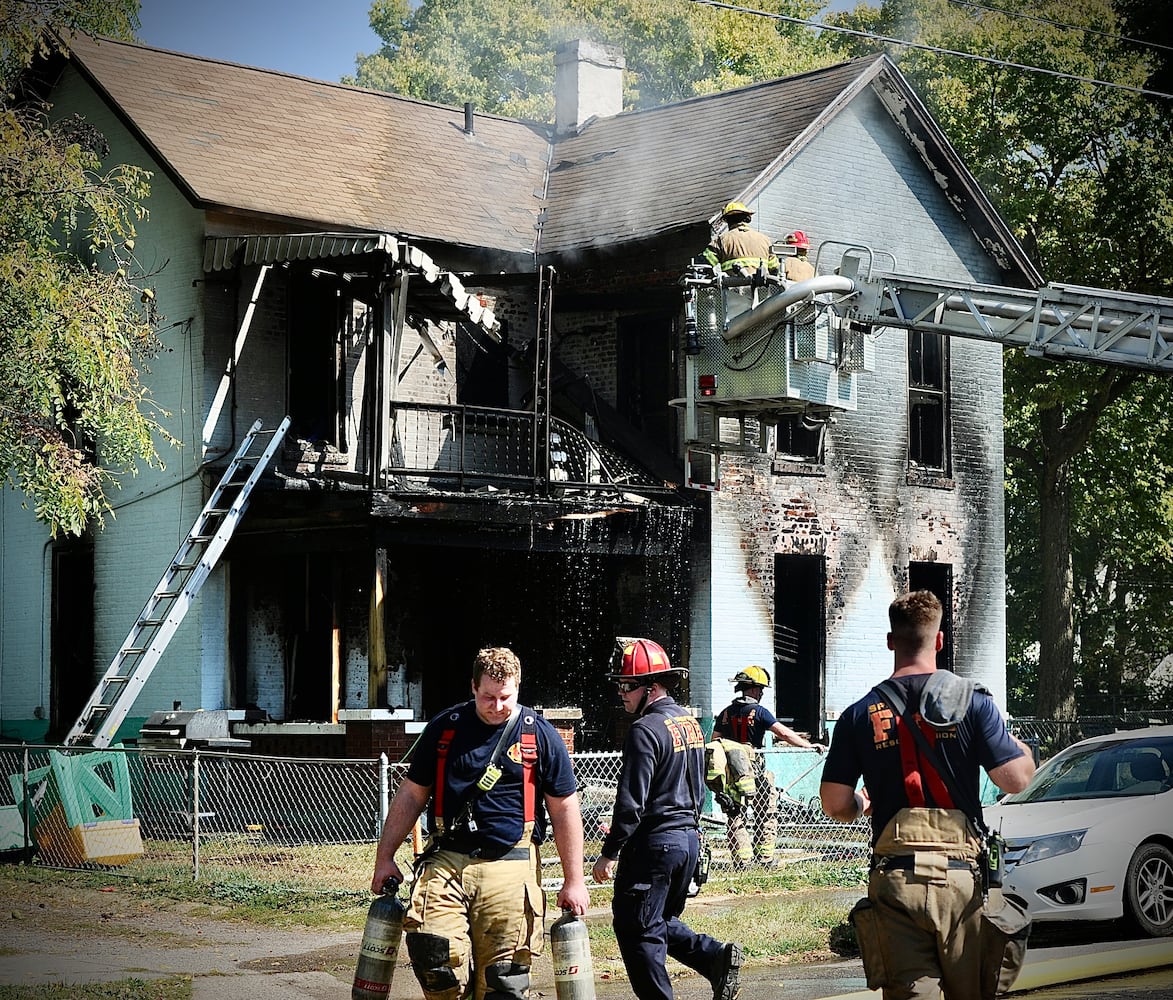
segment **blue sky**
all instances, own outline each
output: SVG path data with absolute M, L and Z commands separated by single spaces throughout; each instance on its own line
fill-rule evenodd
M 381 41 L 369 27 L 370 0 L 141 0 L 139 38 L 147 45 L 330 81 L 355 72 L 357 53 L 370 54 L 380 49 Z M 832 0 L 828 9 L 853 8 L 854 0 Z
M 141 0 L 139 39 L 147 45 L 332 81 L 355 72 L 357 53 L 370 54 L 380 49 L 380 39 L 369 27 L 370 0 Z

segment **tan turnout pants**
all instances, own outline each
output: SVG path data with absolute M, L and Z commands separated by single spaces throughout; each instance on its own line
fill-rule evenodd
M 488 861 L 457 852 L 441 850 L 426 859 L 417 872 L 404 925 L 409 957 L 427 1000 L 455 1000 L 471 996 L 477 1000 L 520 997 L 528 987 L 532 956 L 541 953 L 546 899 L 540 885 L 538 849 L 530 843 L 521 853 L 529 856 Z
M 879 867 L 870 873 L 868 894 L 877 909 L 879 937 L 888 980 L 883 990 L 883 1000 L 992 1000 L 981 992 L 981 914 L 983 902 L 976 861 L 981 846 L 970 831 L 964 815 L 956 810 L 904 809 L 884 828 L 873 852 Z M 882 868 L 885 858 L 908 867 Z

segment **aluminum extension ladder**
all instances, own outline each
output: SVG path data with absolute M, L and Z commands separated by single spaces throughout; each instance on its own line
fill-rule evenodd
M 284 437 L 291 420 L 287 416 L 275 430 L 263 430 L 260 421 L 255 421 L 119 649 L 79 717 L 63 741 L 65 745 L 101 748 L 109 746 L 208 576 L 216 564 L 247 507 L 249 496 Z M 253 453 L 252 448 L 268 440 L 261 452 Z

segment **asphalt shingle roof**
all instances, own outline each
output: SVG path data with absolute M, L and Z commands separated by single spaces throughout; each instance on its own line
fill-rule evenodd
M 933 172 L 958 181 L 952 196 L 992 253 L 997 248 L 1030 274 L 1034 269 L 895 68 L 884 56 L 863 58 L 811 72 L 655 108 L 590 121 L 577 133 L 552 140 L 549 126 L 477 113 L 472 136 L 464 132 L 464 110 L 388 94 L 116 41 L 79 38 L 71 46 L 80 67 L 198 205 L 286 221 L 299 232 L 316 229 L 384 232 L 453 246 L 549 257 L 644 241 L 712 219 L 724 200 L 751 195 L 804 145 L 804 140 L 869 84 L 896 94 L 910 122 L 915 118 L 918 146 L 935 150 Z
M 557 142 L 551 164 L 548 218 L 540 241 L 543 254 L 642 239 L 713 217 L 724 202 L 740 195 L 800 139 L 804 131 L 845 93 L 873 71 L 880 57 L 872 57 L 801 75 L 590 122 L 580 134 Z
M 132 122 L 168 168 L 206 208 L 219 206 L 321 225 L 393 232 L 466 246 L 532 251 L 545 177 L 548 140 L 540 126 L 495 116 L 475 115 L 473 136 L 464 133 L 464 111 L 398 96 L 120 42 L 79 38 L 71 44 L 75 56 L 126 119 Z

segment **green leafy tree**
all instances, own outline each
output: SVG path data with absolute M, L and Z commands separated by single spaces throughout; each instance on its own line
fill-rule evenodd
M 74 31 L 128 36 L 137 23 L 137 2 L 129 0 L 69 0 L 61 3 L 0 1 L 0 54 L 4 98 L 0 110 L 0 462 L 9 485 L 22 491 L 53 535 L 63 532 L 79 534 L 110 509 L 106 493 L 121 472 L 134 470 L 137 461 L 158 462 L 152 433 L 161 433 L 137 366 L 157 349 L 154 297 L 134 259 L 135 224 L 145 218 L 148 173 L 134 166 L 103 166 L 109 150 L 102 135 L 79 118 L 53 120 L 48 109 L 25 93 L 23 71 Z
M 815 68 L 835 61 L 822 41 L 801 24 L 674 0 L 425 0 L 416 6 L 406 0 L 374 0 L 370 24 L 385 43 L 379 52 L 363 57 L 348 82 L 446 104 L 474 103 L 479 110 L 541 121 L 553 118 L 554 62 L 551 54 L 558 43 L 583 37 L 621 51 L 625 59 L 625 107 L 641 108 Z M 799 17 L 810 17 L 824 4 L 810 0 L 767 0 L 757 9 Z
M 1007 14 L 939 0 L 890 0 L 878 11 L 857 10 L 836 16 L 836 22 L 927 46 L 972 53 L 998 62 L 981 62 L 893 44 L 889 49 L 1048 279 L 1168 296 L 1173 286 L 1173 216 L 1169 202 L 1173 169 L 1169 102 L 1089 81 L 1100 80 L 1141 89 L 1161 67 L 1152 50 L 1125 39 L 1127 27 L 1107 0 L 1042 5 L 1013 0 L 998 3 Z M 1165 419 L 1173 400 L 1171 380 L 1081 364 L 1046 363 L 1012 352 L 1005 368 L 1010 677 L 1011 709 L 1068 719 L 1078 712 L 1127 707 L 1130 679 L 1173 647 L 1173 614 L 1169 608 L 1172 462 Z M 852 53 L 874 49 L 872 43 L 839 38 L 832 45 Z M 1148 0 L 1126 0 L 1137 17 L 1158 17 Z M 1043 68 L 1050 73 L 1027 72 L 1012 63 Z

